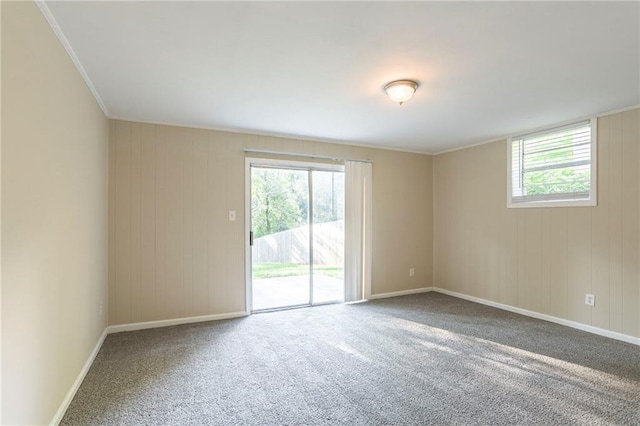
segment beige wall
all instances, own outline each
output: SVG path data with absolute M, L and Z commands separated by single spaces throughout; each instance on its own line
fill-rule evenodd
M 2 424 L 45 424 L 50 422 L 106 327 L 107 169 L 108 123 L 75 67 L 36 5 L 31 2 L 2 2 L 2 162 L 1 166 L 2 198 Z
M 374 197 L 373 204 L 374 236 L 372 289 L 374 294 L 430 286 L 432 277 L 432 160 L 431 156 L 358 147 L 157 125 L 110 121 L 110 227 L 109 270 L 110 324 L 118 324 L 245 311 L 245 157 L 244 148 L 320 154 L 373 160 Z M 237 210 L 238 221 L 228 222 L 228 210 Z M 410 267 L 415 267 L 416 275 L 411 279 L 408 273 Z
M 108 323 L 117 324 L 244 311 L 244 147 L 373 159 L 374 163 L 374 253 L 372 290 L 374 294 L 435 286 L 640 337 L 640 152 L 639 145 L 640 109 L 599 119 L 599 206 L 594 208 L 506 209 L 506 149 L 504 141 L 434 157 L 367 148 L 250 135 L 116 121 L 108 122 L 35 4 L 1 2 L 2 68 L 1 246 L 2 408 L 2 424 L 43 424 L 51 420 Z M 585 307 L 583 300 L 586 292 L 597 295 L 596 308 Z M 109 223 L 109 286 L 107 291 L 107 210 Z M 227 210 L 237 210 L 239 221 L 228 222 Z M 107 205 L 107 149 L 110 178 Z M 417 270 L 414 279 L 407 276 L 410 266 Z
M 506 209 L 506 140 L 441 155 L 434 157 L 434 260 L 434 285 L 449 290 L 633 336 L 640 337 L 640 206 L 640 110 L 636 110 L 603 117 L 598 120 L 598 207 L 514 209 Z M 584 304 L 585 292 L 596 295 L 596 307 L 589 307 Z

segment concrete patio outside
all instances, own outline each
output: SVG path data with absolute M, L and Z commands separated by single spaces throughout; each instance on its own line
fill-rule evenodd
M 252 310 L 260 310 L 307 304 L 309 304 L 309 281 L 310 275 L 305 275 L 256 279 L 253 280 L 253 303 Z M 313 279 L 313 304 L 344 301 L 344 280 L 340 278 L 336 278 L 326 275 L 314 274 Z

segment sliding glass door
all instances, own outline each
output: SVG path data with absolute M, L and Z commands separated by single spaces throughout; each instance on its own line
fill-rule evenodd
M 343 301 L 344 297 L 344 173 L 336 167 L 320 168 L 314 165 L 274 163 L 252 164 L 250 168 L 251 235 L 250 272 L 251 310 L 256 311 Z
M 258 167 L 251 167 L 251 178 L 252 270 L 253 310 L 261 310 L 309 304 L 309 267 L 311 259 L 309 245 L 309 193 L 308 171 Z
M 345 185 L 343 172 L 327 171 L 310 171 L 313 192 L 312 203 L 312 216 L 313 220 L 312 237 L 312 303 L 328 303 L 344 300 L 344 215 Z

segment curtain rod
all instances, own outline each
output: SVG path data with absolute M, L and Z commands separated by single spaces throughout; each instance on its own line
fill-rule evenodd
M 335 161 L 352 161 L 368 163 L 373 163 L 373 160 L 360 159 L 344 158 L 331 156 L 311 154 L 307 154 L 287 152 L 278 151 L 262 150 L 244 148 L 244 152 L 247 153 L 265 154 L 274 155 L 278 155 L 309 158 L 316 159 L 325 159 Z

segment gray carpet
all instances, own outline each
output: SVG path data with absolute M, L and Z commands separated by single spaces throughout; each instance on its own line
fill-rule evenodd
M 640 424 L 640 347 L 435 293 L 428 293 L 351 305 L 334 305 L 253 315 L 246 318 L 109 335 L 61 423 L 65 425 L 109 424 L 226 425 L 297 425 L 350 424 L 359 425 L 468 424 Z

